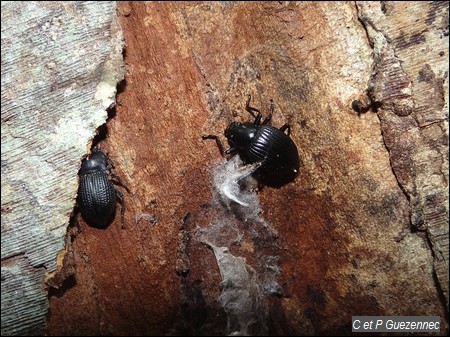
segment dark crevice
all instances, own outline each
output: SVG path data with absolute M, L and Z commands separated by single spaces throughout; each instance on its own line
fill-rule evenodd
M 385 147 L 388 153 L 390 162 L 390 166 L 392 173 L 395 178 L 400 189 L 404 195 L 410 206 L 409 215 L 410 224 L 410 228 L 413 228 L 412 223 L 411 216 L 413 211 L 411 208 L 411 197 L 402 184 L 400 183 L 392 164 L 391 152 L 390 149 L 386 143 L 384 134 L 381 126 L 383 122 L 382 118 L 378 112 L 377 115 L 379 120 L 384 147 Z M 368 25 L 370 25 L 375 31 L 379 32 L 373 23 L 368 20 L 364 18 L 356 2 L 355 1 L 355 5 L 357 12 L 358 20 L 361 24 L 366 33 L 366 35 L 371 47 L 375 48 L 368 30 Z M 378 109 L 382 107 L 380 102 L 371 102 L 371 105 L 375 105 L 374 108 L 377 113 Z M 372 72 L 376 65 L 375 60 L 373 60 Z
M 361 12 L 356 1 L 354 3 L 356 10 L 357 14 L 357 18 L 360 23 L 366 34 L 367 39 L 372 49 L 373 49 L 374 46 L 372 41 L 370 37 L 370 35 L 368 31 L 367 24 L 366 20 L 361 16 Z
M 58 288 L 54 287 L 50 287 L 48 291 L 48 296 L 49 300 L 52 297 L 62 298 L 67 291 L 76 286 L 76 279 L 74 275 L 70 275 L 63 281 L 62 285 Z
M 18 258 L 21 257 L 25 257 L 25 253 L 23 252 L 17 252 L 19 253 L 14 253 L 14 254 L 2 257 L 1 259 L 2 265 L 3 263 L 7 263 L 10 261 L 8 260 L 13 260 Z

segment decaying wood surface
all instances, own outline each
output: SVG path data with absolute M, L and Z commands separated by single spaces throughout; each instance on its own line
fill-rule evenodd
M 446 334 L 448 306 L 448 8 L 447 2 L 213 2 L 193 3 L 119 2 L 118 15 L 125 39 L 125 80 L 120 84 L 116 107 L 102 132 L 99 144 L 115 162 L 115 171 L 131 192 L 125 195 L 125 228 L 121 230 L 119 214 L 106 230 L 91 228 L 79 218 L 83 230 L 68 247 L 63 270 L 75 271 L 58 290 L 51 290 L 47 335 L 260 334 L 283 335 L 350 334 L 352 315 L 387 315 L 442 316 L 441 336 Z M 252 105 L 268 112 L 270 97 L 276 102 L 272 125 L 279 126 L 290 122 L 302 163 L 299 177 L 282 187 L 262 186 L 248 198 L 257 198 L 251 209 L 224 202 L 217 184 L 231 164 L 221 158 L 214 141 L 202 141 L 202 134 L 221 134 L 231 120 L 247 121 L 251 118 L 244 108 L 247 94 L 252 94 Z M 352 110 L 352 101 L 359 100 L 371 105 L 368 109 Z M 86 130 L 95 131 L 95 122 Z
M 448 236 L 448 159 L 446 155 L 448 131 L 448 30 L 448 5 L 444 3 L 178 3 L 148 3 L 122 2 L 118 11 L 126 42 L 125 56 L 126 72 L 114 118 L 108 122 L 107 138 L 100 143 L 115 160 L 117 171 L 131 191 L 126 197 L 126 228 L 121 230 L 117 219 L 107 230 L 97 230 L 83 224 L 83 231 L 72 244 L 76 273 L 68 287 L 52 295 L 48 334 L 217 334 L 232 333 L 309 334 L 351 333 L 351 315 L 438 315 L 444 318 L 441 333 L 445 335 L 448 275 L 442 268 L 449 264 L 445 241 Z M 252 104 L 267 113 L 270 97 L 276 101 L 272 125 L 291 123 L 293 140 L 298 144 L 302 165 L 298 179 L 280 188 L 264 187 L 258 191 L 260 218 L 220 208 L 212 177 L 224 164 L 214 143 L 200 139 L 203 134 L 221 134 L 229 121 L 250 119 L 244 108 L 247 93 L 253 96 Z M 353 101 L 367 94 L 373 107 L 366 113 L 356 113 L 351 107 Z
M 114 10 L 115 2 L 94 3 L 78 2 L 2 2 L 1 50 L 2 55 L 1 124 L 2 191 L 1 196 L 1 255 L 2 259 L 1 274 L 1 335 L 41 335 L 45 333 L 48 308 L 48 296 L 44 280 L 57 271 L 57 254 L 64 249 L 65 235 L 75 200 L 78 183 L 77 174 L 82 156 L 86 154 L 89 141 L 93 139 L 97 127 L 105 122 L 107 116 L 106 109 L 114 101 L 117 82 L 123 77 L 122 54 L 123 41 Z

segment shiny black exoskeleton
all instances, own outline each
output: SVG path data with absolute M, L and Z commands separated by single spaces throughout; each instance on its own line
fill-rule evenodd
M 100 228 L 105 228 L 111 221 L 115 213 L 117 199 L 119 199 L 121 206 L 121 226 L 124 227 L 124 206 L 123 195 L 120 191 L 115 189 L 113 183 L 117 184 L 125 188 L 129 192 L 128 188 L 122 184 L 117 176 L 110 172 L 114 166 L 107 155 L 97 148 L 94 148 L 89 158 L 84 161 L 79 172 L 80 180 L 78 194 L 78 205 L 84 218 L 89 225 Z M 117 181 L 110 179 L 115 178 Z
M 250 106 L 251 95 L 247 95 L 246 110 L 253 115 L 256 113 L 254 123 L 249 123 L 231 122 L 223 133 L 229 142 L 230 148 L 225 150 L 219 138 L 215 135 L 209 135 L 203 136 L 203 139 L 215 139 L 220 151 L 223 156 L 238 153 L 246 164 L 261 162 L 261 166 L 258 170 L 262 175 L 266 176 L 292 178 L 299 172 L 300 162 L 297 147 L 290 137 L 290 124 L 284 124 L 280 129 L 267 125 L 271 118 L 274 108 L 273 100 L 271 100 L 270 113 L 261 123 L 262 114 L 259 110 Z

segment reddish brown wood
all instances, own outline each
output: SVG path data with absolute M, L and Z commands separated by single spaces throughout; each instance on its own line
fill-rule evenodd
M 100 143 L 116 164 L 116 171 L 132 192 L 126 195 L 126 229 L 120 229 L 119 217 L 105 230 L 92 229 L 82 222 L 83 231 L 72 244 L 77 271 L 69 283 L 50 297 L 49 335 L 82 334 L 120 335 L 167 334 L 226 334 L 227 316 L 220 305 L 221 275 L 212 250 L 201 239 L 201 229 L 228 217 L 231 225 L 239 226 L 243 239 L 230 247 L 231 254 L 244 258 L 257 275 L 267 275 L 261 258 L 274 256 L 280 269 L 277 279 L 282 289 L 277 296 L 264 294 L 262 301 L 265 331 L 271 334 L 351 334 L 351 315 L 445 315 L 442 298 L 433 278 L 433 258 L 424 236 L 410 229 L 410 204 L 392 162 L 380 123 L 383 112 L 359 114 L 351 109 L 351 102 L 366 91 L 374 60 L 366 29 L 357 18 L 362 9 L 350 3 L 192 3 L 120 2 L 118 14 L 124 31 L 126 75 L 117 98 L 117 106 L 107 125 L 107 135 Z M 255 220 L 243 223 L 235 214 L 230 215 L 214 203 L 211 175 L 220 158 L 214 142 L 201 140 L 202 134 L 220 134 L 231 119 L 248 120 L 244 105 L 247 93 L 253 94 L 255 105 L 267 110 L 270 97 L 275 100 L 274 125 L 290 122 L 294 141 L 298 144 L 302 165 L 299 178 L 280 188 L 262 187 L 259 192 L 261 216 L 267 223 L 267 229 Z M 154 215 L 157 223 L 149 216 L 136 223 L 141 214 Z M 232 236 L 224 226 L 226 240 Z

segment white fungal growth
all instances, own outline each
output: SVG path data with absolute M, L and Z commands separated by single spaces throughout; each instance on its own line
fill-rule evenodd
M 267 335 L 267 328 L 265 324 L 265 309 L 262 303 L 263 295 L 259 286 L 255 271 L 247 264 L 244 258 L 240 257 L 236 257 L 230 254 L 227 247 L 218 247 L 211 245 L 213 250 L 219 267 L 222 279 L 222 294 L 219 298 L 227 315 L 227 329 L 231 335 L 241 335 L 245 336 L 252 335 Z
M 247 264 L 245 258 L 233 256 L 229 251 L 228 246 L 218 246 L 212 242 L 227 243 L 223 240 L 224 236 L 229 238 L 228 245 L 239 241 L 242 237 L 237 228 L 233 226 L 223 226 L 220 222 L 217 224 L 212 224 L 202 231 L 201 241 L 212 248 L 219 268 L 222 280 L 221 284 L 222 292 L 219 299 L 227 316 L 227 330 L 232 336 L 267 335 L 266 316 L 266 309 L 264 303 L 264 295 L 260 286 L 257 273 L 252 267 Z
M 239 230 L 239 229 L 235 223 L 225 217 L 221 219 L 205 228 L 204 228 L 199 231 L 200 237 L 200 241 L 210 246 L 211 248 L 216 247 L 230 247 L 234 244 L 240 242 L 243 234 Z
M 222 280 L 220 284 L 222 292 L 219 299 L 227 316 L 227 334 L 232 335 L 267 335 L 269 331 L 267 326 L 268 296 L 281 294 L 281 287 L 277 280 L 280 272 L 275 241 L 277 236 L 275 231 L 260 215 L 260 204 L 256 190 L 257 182 L 251 175 L 261 164 L 244 165 L 237 155 L 225 162 L 221 162 L 213 171 L 213 196 L 214 220 L 210 225 L 198 231 L 199 240 L 211 248 L 217 261 Z M 245 258 L 230 254 L 230 248 L 234 245 L 239 244 L 243 240 L 250 242 L 253 248 L 252 266 Z
M 258 201 L 257 194 L 249 189 L 254 188 L 256 183 L 254 179 L 249 176 L 261 166 L 261 163 L 257 163 L 244 166 L 238 156 L 235 156 L 226 162 L 226 164 L 217 168 L 214 174 L 213 181 L 214 187 L 218 189 L 221 199 L 229 206 L 231 201 L 235 202 L 242 206 L 248 207 Z M 254 185 L 246 189 L 240 188 L 245 185 Z

